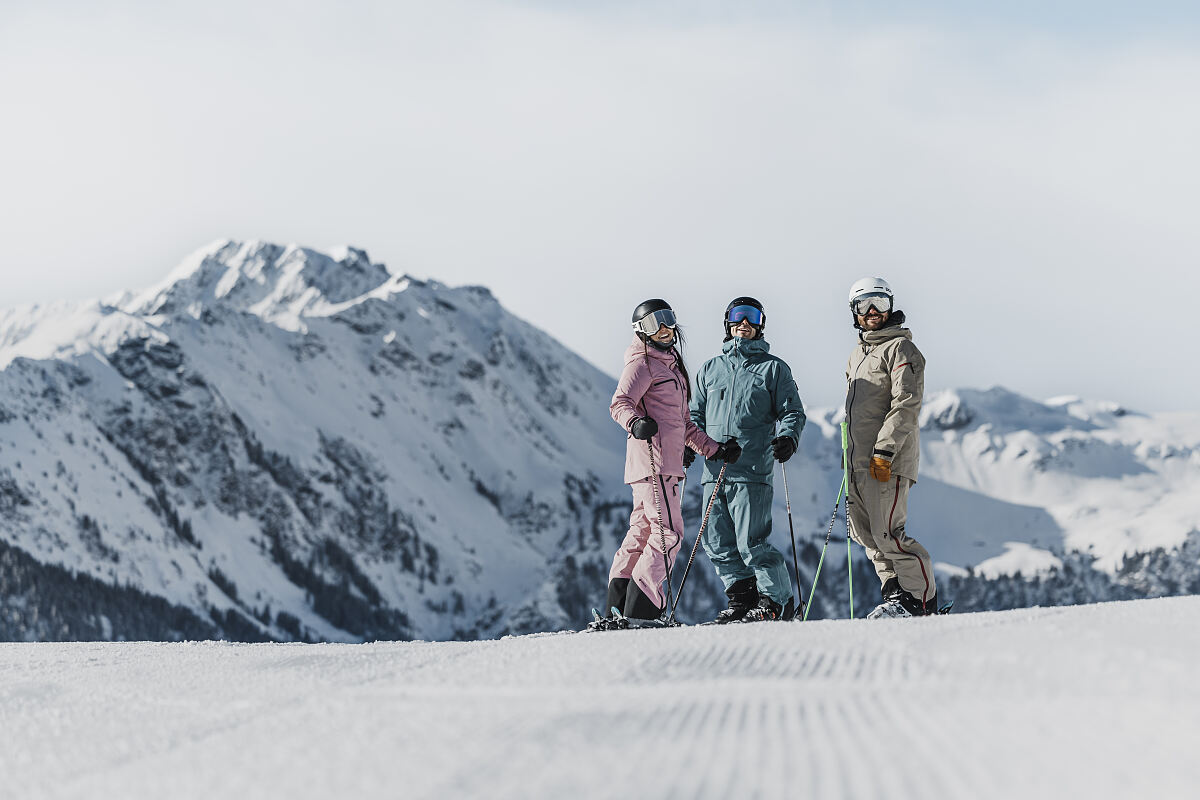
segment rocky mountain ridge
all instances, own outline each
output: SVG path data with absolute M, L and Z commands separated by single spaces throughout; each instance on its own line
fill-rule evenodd
M 629 490 L 620 483 L 625 438 L 606 413 L 615 382 L 541 331 L 509 314 L 484 287 L 453 288 L 393 273 L 353 247 L 323 253 L 295 246 L 223 241 L 199 250 L 157 286 L 96 301 L 0 311 L 0 639 L 205 638 L 354 641 L 382 638 L 474 638 L 577 626 L 602 599 L 609 560 L 627 523 Z M 963 608 L 991 608 L 1199 591 L 1200 424 L 1196 415 L 1149 415 L 1070 397 L 1040 402 L 997 388 L 929 393 L 922 416 L 922 473 L 911 504 L 910 528 L 935 556 L 945 589 Z M 840 476 L 836 410 L 809 409 L 809 424 L 788 474 L 800 552 L 801 588 L 807 598 Z M 844 524 L 838 518 L 811 616 L 846 616 Z M 702 552 L 679 616 L 700 620 L 724 601 Z M 875 602 L 874 578 L 855 552 L 855 601 L 860 613 Z M 702 513 L 696 466 L 684 501 L 690 545 Z M 789 548 L 781 482 L 777 480 L 776 547 Z

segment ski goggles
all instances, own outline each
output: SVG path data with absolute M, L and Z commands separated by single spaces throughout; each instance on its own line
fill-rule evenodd
M 764 314 L 762 310 L 754 306 L 746 305 L 740 305 L 730 308 L 727 314 L 727 321 L 735 326 L 739 323 L 744 320 L 755 326 L 762 327 L 764 319 Z
M 661 309 L 645 316 L 635 323 L 633 325 L 636 330 L 649 336 L 651 336 L 658 332 L 661 326 L 665 326 L 672 329 L 676 328 L 677 322 L 674 313 L 671 309 Z
M 883 293 L 876 292 L 858 296 L 851 303 L 851 307 L 855 314 L 859 316 L 865 316 L 872 306 L 881 313 L 889 313 L 892 308 L 892 298 Z

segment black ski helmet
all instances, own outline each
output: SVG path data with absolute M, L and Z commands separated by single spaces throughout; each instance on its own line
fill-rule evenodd
M 675 325 L 673 310 L 665 300 L 659 299 L 650 299 L 643 302 L 636 307 L 632 316 L 632 323 L 638 337 L 644 342 L 660 350 L 666 351 L 674 347 L 674 340 L 670 343 L 665 345 L 655 340 L 640 328 L 639 322 L 652 315 L 667 318 L 661 322 L 674 329 Z M 651 321 L 654 330 L 658 330 L 658 323 Z M 668 312 L 665 316 L 658 312 Z
M 650 299 L 643 302 L 636 307 L 633 313 L 631 322 L 636 323 L 648 315 L 656 311 L 665 310 L 671 310 L 671 306 L 664 300 L 660 299 Z
M 766 316 L 765 309 L 759 301 L 752 297 L 742 296 L 734 299 L 728 304 L 725 311 L 723 320 L 727 341 L 733 337 L 732 332 L 732 326 L 729 320 L 729 312 L 735 307 L 744 305 L 756 308 L 762 313 L 762 321 L 761 325 L 753 326 L 757 328 L 757 334 L 755 338 L 762 338 L 766 322 Z

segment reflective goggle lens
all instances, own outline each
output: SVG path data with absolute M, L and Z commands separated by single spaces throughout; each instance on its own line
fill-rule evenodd
M 727 321 L 735 325 L 744 320 L 748 321 L 751 325 L 760 326 L 763 324 L 763 311 L 753 306 L 745 305 L 740 305 L 729 309 L 727 316 Z
M 873 305 L 880 313 L 890 313 L 892 306 L 892 299 L 884 293 L 872 293 L 859 296 L 851 304 L 854 313 L 859 316 L 865 316 Z
M 635 328 L 646 335 L 652 335 L 658 332 L 659 328 L 663 326 L 673 329 L 677 326 L 676 317 L 671 309 L 663 309 L 647 315 L 633 325 Z

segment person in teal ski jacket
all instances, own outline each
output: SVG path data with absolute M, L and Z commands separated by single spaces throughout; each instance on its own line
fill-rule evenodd
M 768 542 L 772 524 L 774 461 L 787 461 L 796 451 L 806 417 L 791 370 L 783 360 L 769 354 L 769 345 L 763 338 L 766 316 L 761 304 L 751 297 L 738 297 L 727 306 L 724 322 L 726 333 L 722 354 L 707 361 L 698 372 L 689 414 L 697 426 L 718 442 L 734 437 L 743 449 L 738 462 L 728 465 L 703 538 L 703 546 L 724 585 L 729 604 L 715 620 L 721 623 L 792 618 L 795 611 L 790 577 L 782 554 Z M 706 457 L 703 475 L 704 501 L 706 507 L 715 490 L 721 463 Z

